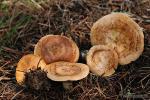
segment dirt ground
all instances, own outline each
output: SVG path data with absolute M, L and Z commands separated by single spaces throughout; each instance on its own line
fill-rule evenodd
M 65 100 L 103 100 L 108 99 L 112 100 L 121 99 L 150 99 L 150 1 L 148 0 L 46 0 L 42 2 L 39 0 L 34 0 L 38 3 L 31 3 L 20 0 L 21 3 L 15 2 L 8 2 L 3 2 L 8 0 L 0 1 L 0 100 Z M 120 12 L 127 13 L 143 28 L 144 36 L 144 50 L 140 58 L 133 62 L 127 65 L 123 66 L 120 65 L 116 71 L 112 76 L 104 78 L 96 76 L 90 73 L 87 78 L 81 80 L 73 83 L 73 88 L 70 90 L 66 90 L 62 87 L 62 83 L 58 82 L 50 81 L 50 89 L 46 90 L 41 90 L 37 91 L 32 89 L 22 87 L 17 84 L 15 78 L 15 71 L 18 60 L 24 55 L 29 53 L 33 53 L 34 46 L 41 37 L 47 34 L 55 34 L 64 35 L 73 39 L 77 43 L 81 53 L 85 50 L 89 50 L 91 46 L 89 35 L 90 35 L 90 29 L 94 22 L 103 16 L 112 12 Z M 80 58 L 79 62 L 85 63 L 84 59 Z M 40 79 L 42 82 L 43 78 Z M 112 3 L 109 1 L 113 1 Z

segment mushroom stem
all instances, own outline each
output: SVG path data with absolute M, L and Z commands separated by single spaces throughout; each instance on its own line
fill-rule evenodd
M 80 57 L 81 62 L 86 62 L 86 57 L 89 50 L 81 50 Z
M 63 88 L 66 90 L 71 90 L 73 87 L 73 83 L 70 81 L 66 81 L 61 84 L 63 84 Z

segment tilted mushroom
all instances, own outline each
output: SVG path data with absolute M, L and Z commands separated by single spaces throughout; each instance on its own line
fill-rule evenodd
M 36 45 L 34 50 L 34 54 L 39 56 L 42 57 L 47 64 L 58 61 L 64 61 L 73 62 L 77 62 L 79 57 L 79 50 L 75 42 L 68 38 L 64 36 L 56 35 L 47 35 L 43 37 L 42 37 Z
M 31 71 L 29 70 L 37 70 L 35 69 L 39 68 L 43 69 L 46 65 L 46 64 L 43 60 L 42 61 L 40 57 L 32 54 L 28 54 L 28 55 L 23 56 L 20 60 L 17 65 L 16 72 L 16 77 L 17 83 L 20 83 L 18 84 L 23 85 L 25 80 L 25 74 L 29 72 Z
M 73 81 L 80 80 L 86 77 L 89 73 L 89 67 L 87 65 L 79 63 L 73 63 L 61 61 L 57 62 L 56 62 L 46 65 L 47 74 L 48 78 L 49 78 L 54 81 Z
M 118 61 L 118 56 L 114 49 L 111 48 L 105 45 L 96 45 L 92 47 L 87 54 L 87 64 L 88 64 L 90 68 L 90 72 L 91 71 L 95 74 L 101 76 L 108 76 L 112 75 L 115 71 L 116 67 L 117 69 Z
M 89 73 L 89 67 L 87 65 L 79 63 L 72 63 L 68 62 L 60 61 L 58 62 L 56 62 L 46 65 L 46 67 L 45 67 L 47 71 L 47 77 L 50 79 L 54 81 L 62 81 L 64 82 L 68 81 L 66 82 L 71 81 L 75 81 L 80 80 L 86 77 Z M 66 87 L 68 86 L 65 86 L 69 84 L 67 83 L 62 84 L 64 85 L 64 89 Z
M 133 61 L 134 61 L 142 54 L 144 46 L 144 36 L 142 30 L 139 25 L 130 18 L 127 14 L 119 13 L 114 13 L 107 15 L 101 18 L 97 21 L 94 24 L 91 29 L 91 41 L 92 45 L 96 45 L 100 44 L 103 45 L 108 45 L 114 48 L 117 52 L 119 56 L 119 63 L 122 65 L 128 64 Z

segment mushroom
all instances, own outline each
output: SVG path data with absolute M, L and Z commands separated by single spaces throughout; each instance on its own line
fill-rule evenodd
M 43 68 L 47 65 L 46 64 L 43 60 L 42 61 L 40 57 L 32 54 L 28 54 L 28 55 L 23 56 L 20 60 L 17 65 L 16 72 L 16 79 L 17 83 L 20 83 L 18 84 L 23 85 L 25 80 L 25 74 L 29 72 L 31 71 L 29 70 L 36 70 L 38 68 L 45 69 Z
M 46 65 L 47 75 L 48 78 L 54 81 L 61 81 L 65 82 L 63 84 L 65 89 L 67 89 L 68 85 L 69 82 L 70 84 L 70 81 L 75 81 L 80 80 L 86 77 L 89 73 L 89 67 L 87 65 L 79 63 L 73 63 L 61 61 L 57 62 L 56 62 Z
M 61 61 L 76 62 L 78 61 L 79 55 L 79 50 L 75 42 L 68 38 L 64 36 L 56 35 L 47 35 L 43 37 L 42 37 L 36 45 L 34 50 L 34 54 L 39 56 L 42 57 L 47 64 L 54 62 Z
M 115 50 L 111 48 L 106 45 L 96 45 L 92 47 L 87 54 L 87 63 L 89 66 L 91 72 L 97 75 L 102 76 L 108 76 L 112 75 L 115 71 L 116 67 L 117 69 L 118 61 L 118 56 Z
M 130 18 L 127 14 L 119 13 L 113 13 L 108 15 L 107 15 L 101 18 L 97 21 L 94 24 L 91 29 L 91 37 L 90 35 L 92 45 L 108 45 L 116 50 L 119 57 L 119 64 L 123 65 L 128 64 L 131 62 L 136 60 L 142 53 L 144 48 L 144 36 L 142 30 L 139 25 Z

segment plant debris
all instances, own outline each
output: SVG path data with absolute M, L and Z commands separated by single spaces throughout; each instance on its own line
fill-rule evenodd
M 46 72 L 43 71 L 39 69 L 38 70 L 32 71 L 28 73 L 26 73 L 25 83 L 26 87 L 31 88 L 29 89 L 42 90 L 48 91 L 51 87 L 51 84 L 49 78 L 48 80 Z

